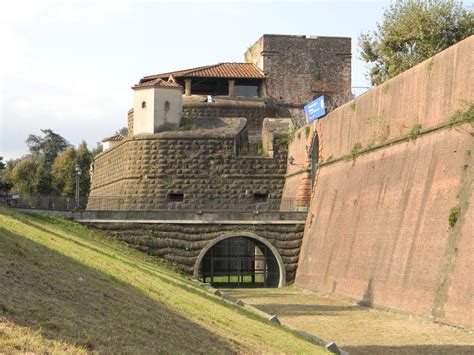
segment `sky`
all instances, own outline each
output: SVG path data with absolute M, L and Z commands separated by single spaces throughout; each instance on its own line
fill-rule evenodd
M 370 86 L 365 76 L 366 67 L 359 57 L 357 42 L 359 34 L 376 28 L 376 23 L 382 21 L 383 12 L 389 5 L 389 1 L 286 1 L 282 2 L 270 1 L 142 1 L 125 0 L 103 1 L 58 1 L 52 0 L 30 1 L 15 0 L 2 2 L 0 6 L 0 110 L 0 155 L 6 160 L 29 153 L 25 141 L 29 134 L 41 134 L 40 129 L 50 128 L 76 146 L 84 139 L 92 149 L 98 141 L 127 125 L 127 112 L 133 105 L 132 85 L 145 75 L 223 62 L 243 62 L 244 51 L 263 34 L 282 34 L 336 36 L 352 37 L 352 86 Z

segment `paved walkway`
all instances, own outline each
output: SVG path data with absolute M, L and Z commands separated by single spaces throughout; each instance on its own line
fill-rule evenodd
M 323 295 L 294 287 L 288 287 L 279 289 L 230 289 L 225 291 L 235 297 L 268 313 L 277 315 L 283 323 L 316 336 L 330 342 L 334 341 L 345 350 L 352 354 L 474 354 L 474 331 L 462 329 L 435 323 L 424 319 L 373 309 L 365 308 L 349 301 Z

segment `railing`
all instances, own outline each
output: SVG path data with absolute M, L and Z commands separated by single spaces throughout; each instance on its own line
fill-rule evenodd
M 183 200 L 179 200 L 180 196 L 175 196 L 171 199 L 167 198 L 141 197 L 118 197 L 114 196 L 100 197 L 91 197 L 87 200 L 82 198 L 77 205 L 74 197 L 51 196 L 33 196 L 26 198 L 13 198 L 9 197 L 1 199 L 0 202 L 14 208 L 45 210 L 67 211 L 82 210 L 86 209 L 91 210 L 107 210 L 112 211 L 116 210 L 137 211 L 164 211 L 227 212 L 274 212 L 278 211 L 283 212 L 305 211 L 308 206 L 297 203 L 296 198 L 266 198 L 230 199 L 217 198 L 201 199 L 186 199 L 183 195 Z
M 5 197 L 1 202 L 5 204 L 10 207 L 16 208 L 31 209 L 46 210 L 67 211 L 71 211 L 76 210 L 85 209 L 87 201 L 86 199 L 82 199 L 76 204 L 75 197 L 51 196 L 47 196 L 38 195 L 25 198 Z
M 234 211 L 257 211 L 261 212 L 274 211 L 303 211 L 305 206 L 298 206 L 296 202 L 296 198 L 268 199 L 263 200 L 241 199 L 221 199 L 217 198 L 213 199 L 196 199 L 179 201 L 149 197 L 140 198 L 136 197 L 90 197 L 87 205 L 87 209 L 92 210 L 127 210 L 131 211 L 138 210 L 161 211 Z

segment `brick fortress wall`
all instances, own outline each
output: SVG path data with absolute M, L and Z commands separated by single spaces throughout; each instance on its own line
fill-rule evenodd
M 91 191 L 87 209 L 119 209 L 123 210 L 184 209 L 188 207 L 195 207 L 204 201 L 210 201 L 217 209 L 220 200 L 224 205 L 230 201 L 237 201 L 242 204 L 252 203 L 255 193 L 268 194 L 268 198 L 274 200 L 281 198 L 287 159 L 287 141 L 275 139 L 273 158 L 261 156 L 243 156 L 242 150 L 245 146 L 247 131 L 243 129 L 236 134 L 212 134 L 212 130 L 208 133 L 172 131 L 149 135 L 129 136 L 117 146 L 99 155 L 94 159 Z M 169 202 L 169 194 L 184 194 L 184 202 Z
M 474 325 L 472 309 L 473 265 L 472 261 L 474 226 L 473 200 L 474 153 L 472 124 L 455 122 L 462 117 L 472 117 L 474 99 L 472 54 L 474 50 L 474 35 L 368 92 L 297 132 L 302 137 L 290 143 L 289 152 L 295 163 L 289 166 L 283 195 L 295 195 L 307 180 L 309 167 L 306 147 L 311 147 L 314 136 L 319 138 L 318 167 L 312 192 L 296 279 L 296 285 L 361 300 L 370 304 L 436 318 L 446 322 L 469 327 Z M 456 223 L 450 225 L 455 207 L 459 209 Z
M 343 94 L 351 93 L 351 38 L 339 37 L 315 37 L 280 35 L 263 35 L 245 54 L 245 61 L 256 64 L 267 76 L 264 90 L 267 98 L 275 100 L 282 108 L 286 108 L 291 116 L 301 116 L 301 108 L 315 97 L 323 94 L 332 97 Z

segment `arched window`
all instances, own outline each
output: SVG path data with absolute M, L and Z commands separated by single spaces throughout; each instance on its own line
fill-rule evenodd
M 169 101 L 165 101 L 164 106 L 165 113 L 166 112 L 170 110 L 170 103 Z
M 146 101 L 143 101 L 141 105 L 142 109 L 146 108 Z

